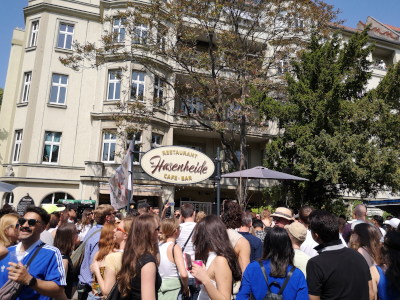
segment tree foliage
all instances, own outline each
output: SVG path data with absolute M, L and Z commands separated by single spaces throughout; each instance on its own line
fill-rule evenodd
M 0 108 L 1 110 L 1 106 L 2 104 L 4 91 L 3 88 L 0 88 Z
M 102 37 L 100 47 L 95 43 L 81 44 L 75 41 L 73 54 L 61 59 L 64 64 L 78 71 L 87 60 L 94 68 L 111 62 L 124 61 L 130 71 L 132 62 L 138 64 L 168 87 L 168 93 L 164 93 L 162 99 L 156 95 L 151 99 L 146 99 L 152 106 L 164 108 L 167 114 L 173 115 L 176 121 L 183 126 L 197 127 L 218 133 L 225 155 L 233 164 L 236 170 L 248 169 L 248 157 L 246 147 L 246 134 L 251 133 L 264 133 L 267 128 L 265 119 L 256 114 L 259 104 L 256 97 L 252 94 L 252 87 L 256 87 L 257 93 L 274 93 L 278 96 L 283 89 L 282 81 L 288 58 L 296 56 L 299 50 L 304 49 L 307 40 L 314 30 L 325 34 L 329 32 L 328 23 L 336 19 L 337 12 L 330 6 L 320 0 L 262 0 L 258 1 L 236 0 L 177 0 L 171 1 L 151 0 L 147 2 L 128 2 L 127 9 L 120 11 L 116 14 L 105 16 L 103 20 L 104 28 L 109 28 Z M 242 203 L 246 198 L 246 179 L 239 183 L 238 198 Z
M 318 34 L 313 36 L 306 50 L 301 53 L 299 61 L 292 61 L 293 75 L 286 74 L 288 100 L 283 103 L 269 98 L 261 109 L 264 114 L 276 116 L 282 130 L 277 138 L 267 145 L 267 154 L 266 165 L 274 169 L 291 168 L 294 175 L 309 178 L 309 182 L 291 183 L 290 188 L 294 201 L 315 204 L 320 207 L 330 200 L 338 198 L 349 193 L 358 195 L 362 198 L 374 197 L 378 191 L 388 189 L 393 192 L 398 191 L 400 184 L 399 162 L 400 152 L 399 112 L 400 84 L 400 64 L 390 68 L 378 87 L 369 91 L 365 90 L 368 81 L 372 75 L 368 56 L 374 48 L 374 44 L 369 44 L 368 27 L 363 32 L 355 33 L 347 42 L 343 42 L 337 32 L 326 43 Z

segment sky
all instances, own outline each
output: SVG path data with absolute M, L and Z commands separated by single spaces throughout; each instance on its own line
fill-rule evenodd
M 347 21 L 343 25 L 355 28 L 359 20 L 365 22 L 368 16 L 372 16 L 379 21 L 388 24 L 398 27 L 400 27 L 400 21 L 399 17 L 400 9 L 400 0 L 382 0 L 378 1 L 374 0 L 325 0 L 325 2 L 341 9 L 340 19 Z M 23 8 L 28 5 L 28 0 L 15 0 L 13 1 L 1 0 L 2 4 L 2 15 L 0 19 L 0 41 L 3 41 L 0 45 L 0 87 L 4 88 L 7 72 L 13 29 L 17 27 L 21 28 L 25 28 Z

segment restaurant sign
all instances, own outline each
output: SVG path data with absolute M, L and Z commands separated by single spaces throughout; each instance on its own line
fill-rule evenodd
M 174 184 L 186 185 L 203 181 L 209 178 L 214 173 L 214 163 L 210 158 L 201 152 L 190 148 L 175 146 L 166 146 L 162 147 L 156 148 L 145 153 L 141 159 L 141 167 L 147 174 L 158 180 Z

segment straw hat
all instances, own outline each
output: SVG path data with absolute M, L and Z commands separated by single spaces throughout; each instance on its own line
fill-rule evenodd
M 274 213 L 270 215 L 272 216 L 270 217 L 279 217 L 284 218 L 288 220 L 293 221 L 292 216 L 292 211 L 284 207 L 278 207 Z

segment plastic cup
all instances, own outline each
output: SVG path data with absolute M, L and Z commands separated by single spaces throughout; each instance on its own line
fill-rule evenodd
M 15 251 L 10 253 L 10 262 L 18 264 L 21 260 L 22 261 L 26 253 L 25 251 Z
M 203 265 L 203 262 L 200 260 L 193 260 L 195 261 L 191 261 L 195 264 L 201 266 Z M 201 284 L 201 282 L 196 279 L 195 282 L 197 284 Z

